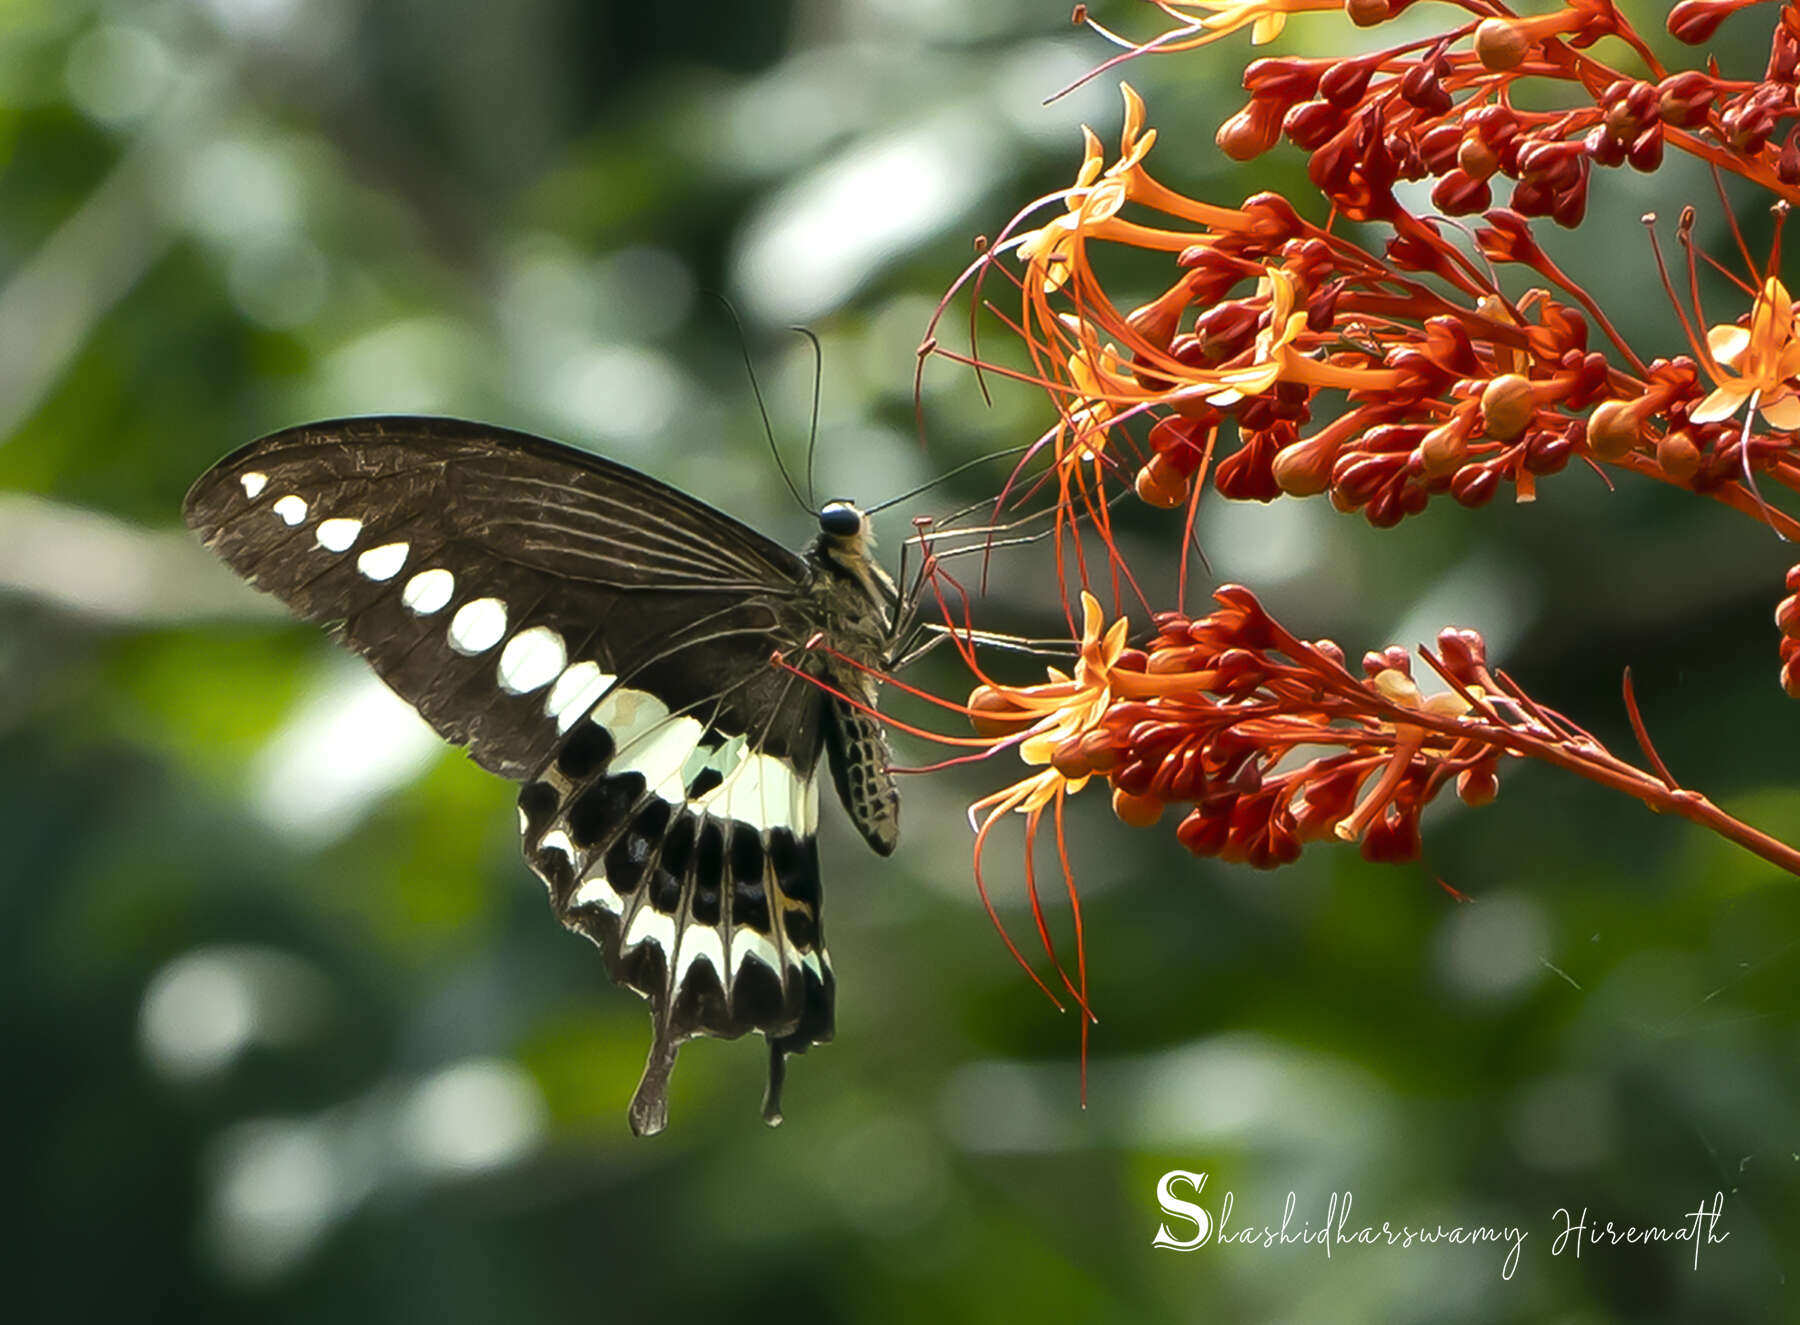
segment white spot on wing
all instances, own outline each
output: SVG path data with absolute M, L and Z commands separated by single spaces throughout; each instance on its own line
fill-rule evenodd
M 613 774 L 634 771 L 643 775 L 648 789 L 665 801 L 678 803 L 685 799 L 685 785 L 682 781 L 682 768 L 699 742 L 704 730 L 702 724 L 690 717 L 683 715 L 669 717 L 627 743 L 621 742 L 616 728 L 612 734 L 620 746 L 611 766 Z
M 616 681 L 617 677 L 603 672 L 595 662 L 583 660 L 570 666 L 555 680 L 546 699 L 546 713 L 556 719 L 559 731 L 567 732 Z
M 591 711 L 590 719 L 607 730 L 619 748 L 636 740 L 661 723 L 669 714 L 668 708 L 652 695 L 641 691 L 622 687 L 613 690 Z
M 680 779 L 680 770 L 706 730 L 691 717 L 672 718 L 614 758 L 611 768 L 618 772 L 642 772 L 645 786 L 666 801 L 679 804 L 688 794 L 688 787 Z
M 433 568 L 418 573 L 411 577 L 402 590 L 402 600 L 406 607 L 419 615 L 429 615 L 441 610 L 450 600 L 455 590 L 455 580 L 451 572 L 442 568 Z
M 675 965 L 674 985 L 678 990 L 689 968 L 698 960 L 708 960 L 723 985 L 725 966 L 724 947 L 720 933 L 712 927 L 698 924 L 690 924 L 681 931 L 679 942 L 679 953 Z
M 525 694 L 548 684 L 562 672 L 566 658 L 565 646 L 559 634 L 545 626 L 535 626 L 519 632 L 508 641 L 499 660 L 498 673 L 501 686 L 511 694 Z
M 247 499 L 254 500 L 260 496 L 266 487 L 269 480 L 266 474 L 259 472 L 246 472 L 239 477 Z
M 454 650 L 467 655 L 479 654 L 494 646 L 505 634 L 507 623 L 506 606 L 499 598 L 486 597 L 468 601 L 453 615 L 448 632 L 448 640 Z
M 628 951 L 637 947 L 647 940 L 653 942 L 666 954 L 672 950 L 675 930 L 674 919 L 644 904 L 636 910 L 621 946 L 621 951 Z
M 624 901 L 605 878 L 599 875 L 592 875 L 584 880 L 572 899 L 573 906 L 597 906 L 615 915 L 622 914 Z
M 648 788 L 665 801 L 679 804 L 685 797 L 685 785 L 681 780 L 681 772 L 704 732 L 701 724 L 690 716 L 671 716 L 666 706 L 653 695 L 624 687 L 615 687 L 591 711 L 590 720 L 605 728 L 614 740 L 616 752 L 611 768 L 614 772 L 635 771 L 644 776 Z
M 368 579 L 379 582 L 391 579 L 403 566 L 409 552 L 409 544 L 405 542 L 395 542 L 369 549 L 360 554 L 357 561 L 358 570 Z
M 773 973 L 780 974 L 781 965 L 778 953 L 771 940 L 749 927 L 740 925 L 733 928 L 731 939 L 732 966 L 734 977 L 740 973 L 745 961 L 753 957 L 759 960 Z
M 739 763 L 725 772 L 723 782 L 694 801 L 694 810 L 718 817 L 738 820 L 764 831 L 782 826 L 803 837 L 816 829 L 817 811 L 817 778 L 802 778 L 784 759 L 743 748 Z
M 290 526 L 296 526 L 303 522 L 307 516 L 308 506 L 305 500 L 297 495 L 287 494 L 276 500 L 272 506 L 272 511 Z
M 354 543 L 362 528 L 362 521 L 353 518 L 335 517 L 321 522 L 314 533 L 319 545 L 329 551 L 336 553 L 347 551 Z
M 607 729 L 615 742 L 614 772 L 637 771 L 644 776 L 649 790 L 674 805 L 686 801 L 686 787 L 706 766 L 721 770 L 722 782 L 692 802 L 695 812 L 744 822 L 763 831 L 782 826 L 802 837 L 816 832 L 818 813 L 817 777 L 803 778 L 782 758 L 752 751 L 741 737 L 734 737 L 712 752 L 700 749 L 703 725 L 687 715 L 671 716 L 666 706 L 653 695 L 625 687 L 616 687 L 591 709 L 591 720 Z

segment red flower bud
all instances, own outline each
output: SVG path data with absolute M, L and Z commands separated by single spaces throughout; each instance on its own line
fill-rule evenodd
M 1720 25 L 1739 5 L 1728 0 L 1681 0 L 1671 10 L 1666 21 L 1667 30 L 1678 40 L 1687 44 L 1696 45 L 1710 40 Z
M 1435 61 L 1423 61 L 1412 66 L 1401 78 L 1399 89 L 1402 98 L 1428 115 L 1440 115 L 1448 111 L 1453 103 L 1451 95 L 1444 85 L 1441 73 Z
M 1768 142 L 1776 127 L 1780 108 L 1752 99 L 1734 104 L 1721 113 L 1721 123 L 1731 146 L 1742 153 L 1755 154 Z
M 1163 802 L 1147 796 L 1135 796 L 1116 788 L 1112 797 L 1112 805 L 1115 815 L 1123 822 L 1132 827 L 1145 828 L 1153 826 L 1160 818 L 1165 807 Z
M 1699 70 L 1686 70 L 1664 79 L 1657 87 L 1658 100 L 1657 113 L 1664 122 L 1677 127 L 1692 127 L 1704 122 L 1712 107 L 1715 95 L 1715 84 L 1710 76 Z
M 1433 174 L 1442 174 L 1456 165 L 1459 152 L 1466 136 L 1464 127 L 1455 123 L 1444 123 L 1431 128 L 1417 141 L 1416 149 L 1426 170 Z
M 1521 65 L 1532 50 L 1533 42 L 1522 24 L 1508 19 L 1488 18 L 1477 25 L 1474 41 L 1474 52 L 1486 71 L 1497 73 L 1509 71 Z
M 1339 60 L 1321 76 L 1318 87 L 1319 96 L 1341 110 L 1355 105 L 1361 100 L 1380 60 Z
M 1241 162 L 1252 160 L 1270 148 L 1280 136 L 1284 107 L 1254 99 L 1222 124 L 1215 136 L 1216 143 L 1231 159 Z
M 1415 424 L 1380 424 L 1365 430 L 1357 449 L 1366 453 L 1393 456 L 1403 456 L 1416 448 L 1429 430 L 1426 426 Z
M 1496 208 L 1486 213 L 1487 227 L 1477 230 L 1475 238 L 1480 251 L 1491 261 L 1506 262 L 1535 263 L 1541 260 L 1542 254 L 1530 230 L 1529 222 L 1517 212 L 1506 208 Z
M 1656 92 L 1648 83 L 1619 79 L 1607 89 L 1602 98 L 1605 108 L 1603 123 L 1608 132 L 1617 139 L 1628 140 L 1635 137 L 1656 107 Z
M 1499 157 L 1496 150 L 1477 135 L 1465 135 L 1461 140 L 1456 159 L 1458 167 L 1472 178 L 1485 180 L 1499 168 Z
M 1515 183 L 1510 200 L 1511 209 L 1523 218 L 1549 215 L 1552 199 L 1551 191 L 1540 183 L 1528 179 Z
M 1318 89 L 1322 77 L 1337 66 L 1335 62 L 1294 57 L 1278 57 L 1254 60 L 1245 68 L 1241 85 L 1255 97 L 1288 105 L 1311 98 Z
M 1559 472 L 1565 467 L 1574 450 L 1574 440 L 1566 433 L 1544 430 L 1533 435 L 1527 444 L 1524 461 L 1526 468 L 1535 474 L 1547 475 Z
M 1504 373 L 1486 382 L 1481 394 L 1481 410 L 1485 431 L 1496 440 L 1509 441 L 1520 436 L 1534 417 L 1538 406 L 1537 393 L 1530 379 L 1516 373 Z
M 1192 853 L 1199 856 L 1215 856 L 1219 854 L 1229 828 L 1228 819 L 1205 816 L 1199 809 L 1194 809 L 1178 826 L 1176 832 L 1177 840 Z
M 1437 640 L 1441 660 L 1452 675 L 1469 684 L 1480 683 L 1479 671 L 1486 666 L 1485 641 L 1477 630 L 1448 627 L 1440 631 Z
M 1346 0 L 1345 14 L 1355 26 L 1366 28 L 1378 25 L 1397 15 L 1409 4 L 1412 0 Z
M 1432 190 L 1431 196 L 1433 204 L 1446 215 L 1464 215 L 1485 210 L 1492 202 L 1491 190 L 1485 179 L 1472 178 L 1459 168 L 1442 176 Z
M 1478 508 L 1492 499 L 1501 480 L 1500 473 L 1482 463 L 1466 464 L 1452 476 L 1450 487 L 1452 497 L 1460 504 L 1469 508 Z
M 1332 470 L 1331 489 L 1354 509 L 1363 506 L 1388 484 L 1389 480 L 1404 461 L 1404 457 L 1391 457 L 1352 451 L 1339 456 Z
M 1127 316 L 1127 325 L 1152 347 L 1166 351 L 1170 346 L 1189 301 L 1189 283 L 1185 277 L 1156 299 L 1137 308 Z
M 1685 430 L 1675 430 L 1664 435 L 1657 443 L 1656 456 L 1659 467 L 1672 479 L 1679 483 L 1687 483 L 1697 475 L 1702 465 L 1702 454 L 1691 434 Z
M 1634 169 L 1646 173 L 1655 171 L 1660 165 L 1663 157 L 1664 139 L 1661 123 L 1652 123 L 1643 129 L 1627 148 L 1626 158 Z
M 1383 671 L 1392 670 L 1410 678 L 1412 662 L 1410 652 L 1399 645 L 1391 645 L 1382 651 L 1371 650 L 1366 652 L 1361 663 L 1366 676 L 1372 678 Z
M 1417 452 L 1421 471 L 1426 478 L 1436 478 L 1451 474 L 1460 467 L 1467 452 L 1467 436 L 1454 422 L 1433 429 L 1427 433 Z
M 1342 440 L 1327 431 L 1292 443 L 1280 450 L 1272 462 L 1272 472 L 1276 482 L 1283 492 L 1296 497 L 1314 496 L 1326 490 L 1331 484 L 1333 467 Z
M 1498 789 L 1497 771 L 1492 760 L 1483 762 L 1464 770 L 1457 777 L 1456 788 L 1459 798 L 1472 807 L 1484 806 L 1495 799 Z
M 1401 807 L 1396 801 L 1364 831 L 1360 847 L 1363 858 L 1374 863 L 1403 863 L 1417 859 L 1422 849 L 1417 810 L 1411 807 Z
M 1567 229 L 1573 229 L 1579 226 L 1585 215 L 1588 193 L 1585 179 L 1556 193 L 1551 204 L 1551 217 L 1559 225 Z
M 1783 635 L 1792 638 L 1800 638 L 1800 594 L 1783 598 L 1777 607 L 1774 616 L 1775 623 Z
M 1329 639 L 1321 639 L 1312 642 L 1312 648 L 1330 663 L 1343 670 L 1347 670 L 1346 660 L 1341 647 L 1336 642 Z
M 1181 506 L 1189 496 L 1189 475 L 1182 473 L 1170 464 L 1166 455 L 1154 455 L 1136 474 L 1134 484 L 1136 495 L 1148 505 L 1164 509 L 1170 509 Z
M 1266 191 L 1251 196 L 1244 203 L 1240 211 L 1253 221 L 1252 236 L 1256 242 L 1272 247 L 1276 246 L 1297 235 L 1304 233 L 1307 227 L 1290 201 L 1279 193 Z
M 1304 150 L 1311 151 L 1322 145 L 1343 128 L 1346 122 L 1343 113 L 1335 106 L 1323 99 L 1298 103 L 1289 108 L 1283 118 L 1281 126 L 1282 133 L 1293 143 Z
M 1400 483 L 1391 482 L 1375 493 L 1362 508 L 1365 519 L 1375 528 L 1384 529 L 1395 527 L 1408 513 L 1401 499 Z
M 1607 168 L 1615 168 L 1624 162 L 1626 154 L 1626 143 L 1612 134 L 1602 126 L 1596 125 L 1585 134 L 1581 140 L 1584 153 L 1594 164 Z
M 1783 689 L 1790 698 L 1800 699 L 1800 658 L 1790 658 L 1784 662 L 1780 670 L 1780 681 Z
M 1586 444 L 1591 454 L 1601 460 L 1616 461 L 1634 449 L 1641 438 L 1641 412 L 1636 403 L 1618 399 L 1608 399 L 1596 406 L 1589 417 L 1586 427 Z
M 1776 173 L 1783 183 L 1793 185 L 1800 182 L 1800 128 L 1796 128 L 1785 140 L 1776 162 Z
M 1273 476 L 1272 463 L 1277 449 L 1267 433 L 1257 433 L 1247 438 L 1240 449 L 1222 461 L 1215 472 L 1214 485 L 1221 495 L 1233 500 L 1273 501 L 1281 491 Z

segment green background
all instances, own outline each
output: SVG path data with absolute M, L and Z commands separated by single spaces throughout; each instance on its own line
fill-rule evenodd
M 1053 0 L 878 0 L 630 6 L 563 0 L 8 0 L 0 18 L 0 1161 L 14 1228 L 0 1255 L 15 1320 L 519 1321 L 714 1318 L 1425 1321 L 1782 1319 L 1800 1221 L 1795 881 L 1717 841 L 1552 770 L 1508 765 L 1492 808 L 1432 814 L 1420 866 L 1378 869 L 1329 846 L 1270 876 L 1191 859 L 1168 832 L 1120 829 L 1096 789 L 1070 807 L 1098 1013 L 1083 1110 L 1076 1034 L 1014 967 L 975 899 L 964 807 L 1019 773 L 1003 763 L 907 779 L 903 850 L 878 863 L 830 811 L 823 844 L 840 1003 L 838 1041 L 793 1064 L 783 1128 L 759 1124 L 760 1044 L 696 1044 L 683 1055 L 668 1134 L 634 1141 L 623 1115 L 648 1039 L 642 1003 L 608 986 L 596 953 L 555 925 L 517 850 L 510 788 L 425 738 L 349 660 L 234 582 L 178 526 L 185 487 L 227 449 L 292 421 L 361 412 L 450 412 L 547 433 L 654 471 L 792 544 L 808 532 L 767 453 L 722 292 L 739 307 L 788 463 L 802 464 L 813 361 L 793 322 L 825 343 L 818 489 L 870 502 L 1046 426 L 1043 399 L 931 365 L 915 427 L 912 350 L 977 235 L 1073 176 L 1082 119 L 1117 137 L 1115 78 L 1045 107 L 1042 99 L 1109 53 Z M 1528 506 L 1436 510 L 1385 533 L 1315 502 L 1206 511 L 1201 534 L 1215 575 L 1250 582 L 1294 630 L 1360 650 L 1473 625 L 1529 690 L 1632 754 L 1617 687 L 1628 664 L 1662 753 L 1683 780 L 1777 835 L 1800 836 L 1792 704 L 1778 689 L 1771 611 L 1793 550 L 1723 507 L 1570 469 Z M 1207 1171 L 1209 1208 L 1229 1188 L 1237 1224 L 1322 1218 L 1332 1192 L 1353 1192 L 1357 1223 L 1520 1225 L 1529 1235 L 1509 1283 L 1495 1247 L 1153 1249 L 1160 1173 Z M 1650 354 L 1678 351 L 1635 216 L 1692 202 L 1720 252 L 1719 209 L 1704 175 L 1675 163 L 1656 176 L 1599 175 L 1593 221 L 1558 250 Z M 1149 164 L 1171 182 L 1224 202 L 1267 187 L 1306 197 L 1298 152 L 1227 170 L 1210 148 L 1248 49 L 1242 42 L 1130 69 L 1163 136 Z M 1558 1207 L 1669 1227 L 1723 1191 L 1722 1245 L 1550 1252 Z M 986 624 L 1042 634 L 1059 620 L 1047 548 L 996 562 Z M 1174 580 L 1169 517 L 1130 509 L 1126 545 L 1152 585 Z M 911 512 L 942 511 L 994 490 L 997 465 L 883 518 L 890 551 Z M 1029 935 L 1014 844 L 998 844 L 992 884 L 1011 928 Z M 1753 76 L 1768 18 L 1755 10 L 1716 43 L 1728 67 Z M 1339 18 L 1293 23 L 1282 50 L 1344 50 Z M 957 699 L 969 681 L 937 658 L 910 679 Z M 1150 11 L 1122 5 L 1108 18 L 1148 34 Z M 1755 244 L 1765 203 L 1738 200 Z

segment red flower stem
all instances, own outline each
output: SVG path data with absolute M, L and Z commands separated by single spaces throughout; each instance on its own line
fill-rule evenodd
M 1425 728 L 1453 739 L 1478 738 L 1514 754 L 1540 760 L 1641 800 L 1655 812 L 1676 814 L 1712 831 L 1791 874 L 1800 877 L 1800 851 L 1732 817 L 1700 793 L 1664 784 L 1661 780 L 1600 748 L 1584 749 L 1545 740 L 1532 734 L 1485 721 L 1477 723 L 1376 701 L 1373 706 L 1390 722 Z
M 1750 181 L 1791 202 L 1800 202 L 1800 190 L 1783 182 L 1773 170 L 1762 162 L 1730 152 L 1703 139 L 1671 126 L 1664 126 L 1665 141 L 1720 170 Z

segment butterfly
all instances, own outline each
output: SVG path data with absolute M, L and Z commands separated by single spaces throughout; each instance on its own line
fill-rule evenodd
M 869 517 L 846 500 L 820 507 L 817 534 L 799 555 L 653 478 L 586 452 L 519 432 L 443 417 L 362 417 L 306 424 L 266 436 L 227 456 L 196 482 L 183 505 L 186 521 L 233 570 L 307 620 L 325 624 L 439 732 L 488 770 L 523 784 L 517 805 L 526 861 L 545 883 L 556 918 L 600 947 L 610 977 L 649 999 L 652 1048 L 627 1117 L 640 1136 L 663 1129 L 676 1050 L 691 1037 L 762 1033 L 770 1051 L 764 1119 L 778 1123 L 786 1057 L 833 1038 L 835 979 L 824 939 L 817 833 L 821 758 L 827 758 L 838 796 L 867 843 L 884 857 L 898 844 L 899 801 L 873 679 L 898 659 L 909 615 L 893 582 L 873 560 Z

